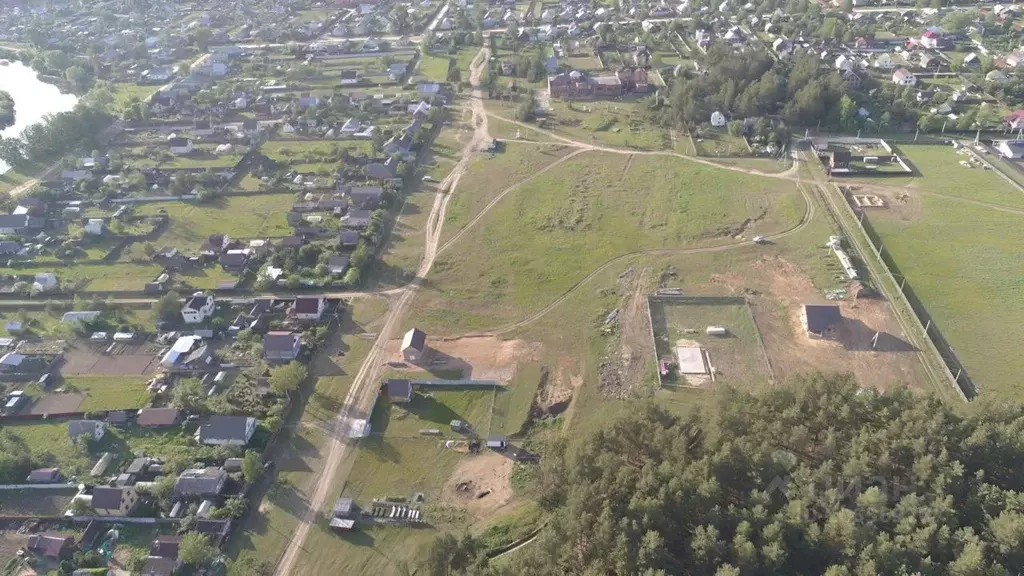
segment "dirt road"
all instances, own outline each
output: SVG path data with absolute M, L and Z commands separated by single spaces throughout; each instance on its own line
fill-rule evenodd
M 394 330 L 432 266 L 436 255 L 448 203 L 474 154 L 489 137 L 487 119 L 479 86 L 482 73 L 489 59 L 489 51 L 483 47 L 471 64 L 470 81 L 473 87 L 471 102 L 474 133 L 462 150 L 460 159 L 449 175 L 440 184 L 428 220 L 423 258 L 412 282 L 408 285 L 395 291 L 398 295 L 388 312 L 372 348 L 357 374 L 333 425 L 327 457 L 316 480 L 316 486 L 308 507 L 276 568 L 276 575 L 283 576 L 291 574 L 317 515 L 327 500 L 329 490 L 347 451 L 355 446 L 348 439 L 348 433 L 355 421 L 368 418 L 377 392 L 377 382 L 383 368 L 385 348 Z

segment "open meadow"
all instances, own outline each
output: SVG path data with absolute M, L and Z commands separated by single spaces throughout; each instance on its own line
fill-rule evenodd
M 929 146 L 899 146 L 920 175 L 913 178 L 894 178 L 853 184 L 854 194 L 869 193 L 883 198 L 887 207 L 866 209 L 865 219 L 877 234 L 895 266 L 892 272 L 906 278 L 907 284 L 966 369 L 981 396 L 1017 397 L 1018 376 L 1024 364 L 1008 345 L 1024 337 L 1024 309 L 1016 279 L 1019 274 L 1019 246 L 1024 239 L 1020 224 L 1024 216 L 1024 195 L 992 171 L 960 166 L 960 157 L 951 147 Z M 987 336 L 995 331 L 1001 336 L 994 340 Z
M 425 329 L 453 324 L 473 329 L 492 328 L 538 310 L 606 261 L 636 251 L 707 247 L 737 242 L 734 237 L 750 238 L 784 231 L 797 225 L 804 211 L 803 200 L 793 183 L 711 168 L 679 159 L 587 152 L 570 159 L 508 193 L 448 248 L 443 246 L 410 323 L 422 324 Z M 463 189 L 465 206 L 484 205 L 473 197 L 492 193 L 493 186 Z M 444 302 L 458 300 L 458 312 Z

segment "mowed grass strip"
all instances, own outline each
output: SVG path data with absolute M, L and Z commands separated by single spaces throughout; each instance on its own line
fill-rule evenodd
M 588 152 L 571 159 L 511 192 L 436 260 L 412 320 L 426 328 L 447 329 L 453 322 L 469 329 L 489 328 L 524 316 L 543 307 L 601 265 L 614 258 L 646 249 L 685 249 L 735 243 L 737 234 L 747 238 L 779 232 L 798 224 L 806 205 L 793 183 L 708 167 L 681 159 Z M 457 314 L 447 302 L 461 301 Z
M 1024 208 L 1024 194 L 1006 181 L 996 171 L 964 167 L 958 162 L 965 161 L 970 157 L 966 153 L 958 154 L 952 147 L 943 145 L 909 145 L 901 144 L 896 146 L 897 152 L 906 156 L 920 175 L 916 177 L 892 177 L 881 179 L 871 179 L 871 183 L 880 185 L 901 186 L 905 185 L 922 191 L 959 197 L 971 200 Z
M 146 389 L 148 378 L 109 376 L 75 376 L 63 378 L 61 384 L 66 388 L 87 394 L 79 409 L 84 412 L 104 410 L 127 409 L 135 409 L 145 407 L 149 400 L 149 393 Z
M 1024 369 L 1024 357 L 1016 353 L 1016 344 L 1024 339 L 1024 301 L 1020 297 L 1020 247 L 1024 242 L 1024 215 L 1004 212 L 985 207 L 924 196 L 921 216 L 913 220 L 904 220 L 881 211 L 870 212 L 869 217 L 882 242 L 915 293 L 983 395 L 996 395 L 1001 398 L 1017 397 L 1020 389 L 1019 375 Z

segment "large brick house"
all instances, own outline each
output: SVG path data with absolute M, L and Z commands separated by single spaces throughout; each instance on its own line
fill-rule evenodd
M 579 71 L 568 71 L 548 78 L 549 93 L 552 98 L 569 100 L 578 99 L 618 98 L 628 93 L 647 93 L 649 88 L 648 81 L 648 71 L 644 68 L 625 67 L 610 75 L 604 75 L 590 77 Z

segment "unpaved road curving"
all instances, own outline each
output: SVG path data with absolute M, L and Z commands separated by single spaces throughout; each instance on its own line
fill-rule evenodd
M 428 219 L 424 255 L 413 281 L 404 287 L 391 292 L 399 294 L 389 309 L 372 348 L 357 374 L 341 408 L 333 423 L 327 457 L 316 480 L 315 490 L 295 532 L 277 566 L 275 573 L 279 576 L 286 576 L 292 573 L 299 555 L 320 510 L 326 502 L 330 488 L 346 452 L 354 446 L 346 439 L 352 420 L 367 418 L 377 392 L 376 382 L 380 375 L 385 357 L 387 344 L 395 328 L 432 266 L 437 252 L 447 205 L 474 154 L 489 138 L 487 118 L 482 101 L 482 94 L 479 88 L 481 75 L 489 59 L 489 50 L 483 47 L 471 63 L 470 82 L 474 88 L 470 99 L 474 132 L 468 143 L 462 149 L 460 159 L 449 175 L 440 184 Z

